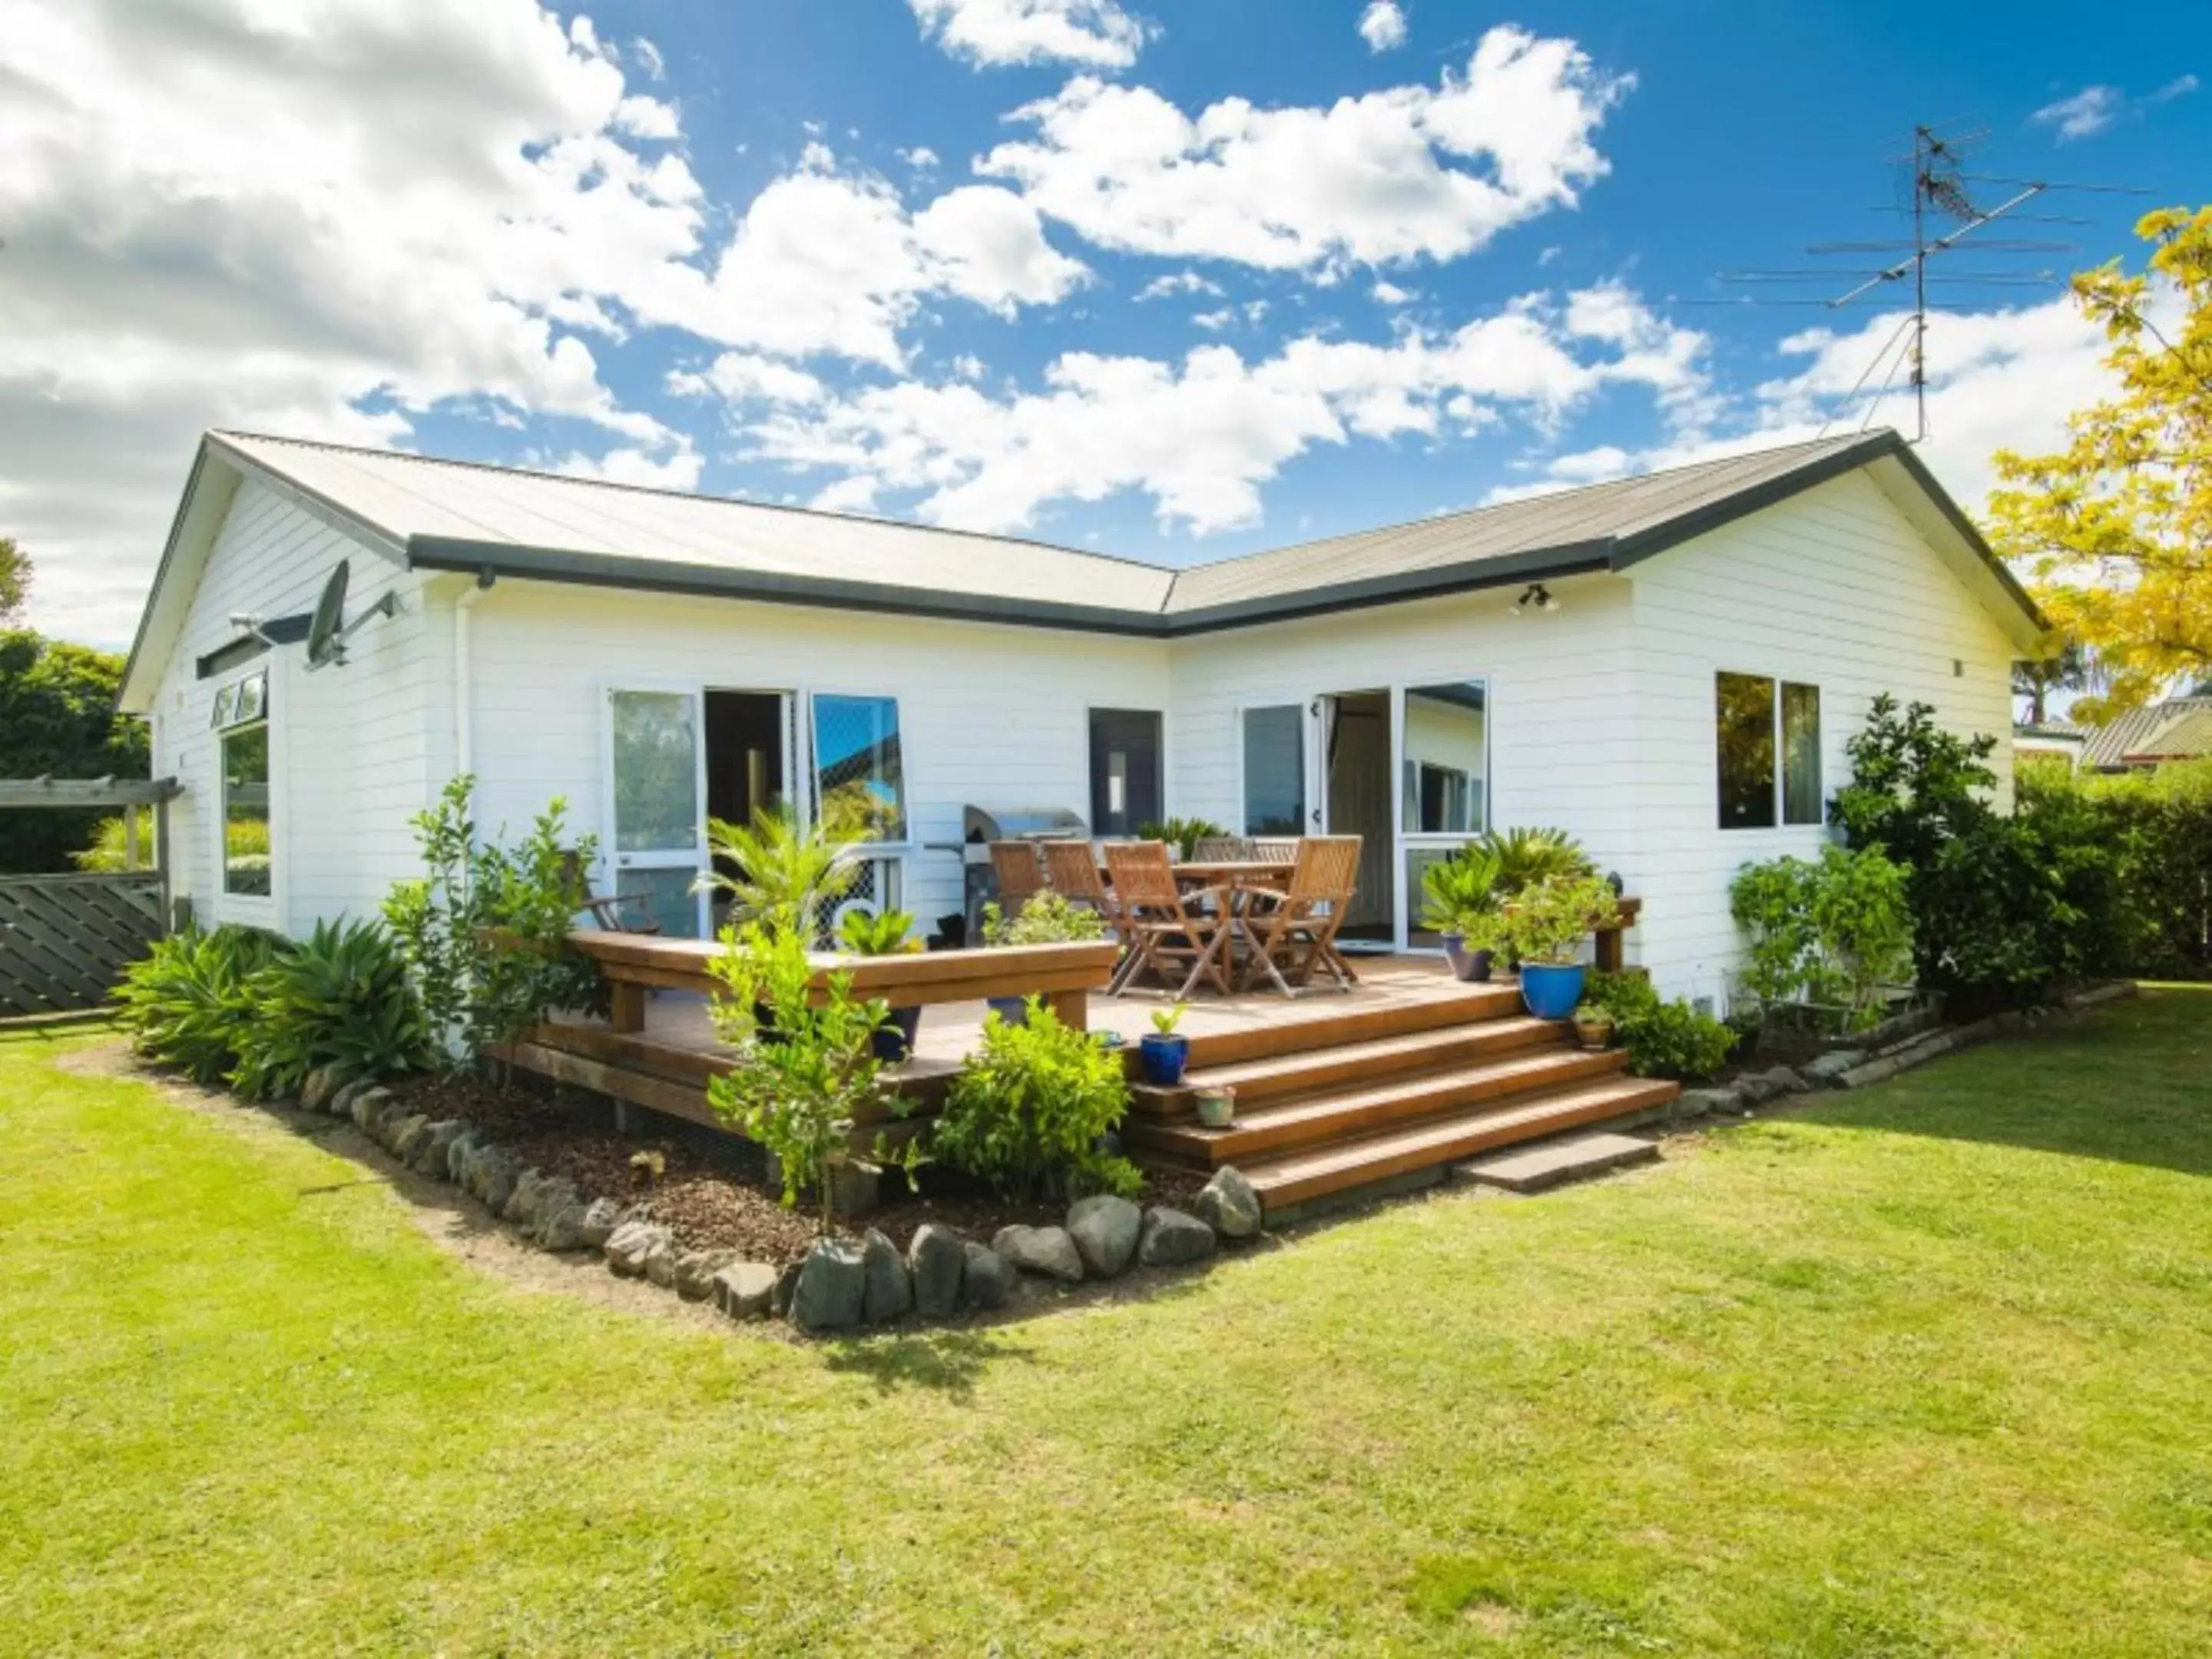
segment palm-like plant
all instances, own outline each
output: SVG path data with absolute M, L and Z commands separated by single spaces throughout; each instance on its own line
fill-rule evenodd
M 731 921 L 740 926 L 759 922 L 812 941 L 817 935 L 822 908 L 848 892 L 859 874 L 854 842 L 835 839 L 821 829 L 803 829 L 788 808 L 769 805 L 757 810 L 749 825 L 738 826 L 720 819 L 709 819 L 708 837 L 716 864 L 709 878 L 714 888 L 731 896 Z
M 1431 864 L 1422 873 L 1425 908 L 1421 926 L 1429 931 L 1464 934 L 1471 920 L 1497 908 L 1500 902 L 1499 884 L 1504 863 L 1496 853 L 1479 843 L 1470 843 L 1450 856 Z
M 1595 867 L 1577 841 L 1559 829 L 1517 827 L 1501 831 L 1488 831 L 1474 844 L 1497 860 L 1496 890 L 1502 899 L 1509 899 L 1548 879 L 1588 875 Z

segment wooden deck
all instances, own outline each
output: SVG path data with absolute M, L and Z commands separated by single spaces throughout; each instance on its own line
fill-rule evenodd
M 1621 1053 L 1587 1054 L 1572 1047 L 1566 1027 L 1527 1016 L 1514 981 L 1463 985 L 1433 957 L 1357 957 L 1362 981 L 1350 992 L 1286 998 L 1267 994 L 1194 998 L 1179 1028 L 1192 1042 L 1187 1087 L 1161 1091 L 1136 1084 L 1122 1134 L 1130 1154 L 1143 1162 L 1200 1171 L 1232 1164 L 1254 1182 L 1272 1216 L 1337 1194 L 1435 1173 L 1461 1158 L 1645 1111 L 1674 1097 L 1678 1085 L 1628 1077 Z M 706 1084 L 734 1058 L 717 1040 L 703 995 L 673 988 L 644 990 L 632 1007 L 637 1030 L 574 1019 L 547 1024 L 511 1052 L 515 1063 L 553 1079 L 690 1121 L 720 1127 L 705 1102 Z M 884 1105 L 855 1127 L 856 1146 L 917 1133 L 978 1043 L 988 1008 L 981 1000 L 927 1004 L 914 1058 L 884 1072 Z M 1090 1000 L 1091 1026 L 1124 1037 L 1134 1082 L 1137 1042 L 1164 995 L 1141 992 Z M 1227 1084 L 1238 1092 L 1237 1120 L 1227 1129 L 1206 1129 L 1195 1121 L 1194 1087 Z

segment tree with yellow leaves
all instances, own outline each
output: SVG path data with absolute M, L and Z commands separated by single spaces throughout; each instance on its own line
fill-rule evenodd
M 2102 325 L 2112 345 L 2106 359 L 2121 392 L 2069 416 L 2068 445 L 2057 453 L 2027 458 L 2003 450 L 1994 458 L 2002 487 L 1990 496 L 1992 540 L 1998 552 L 2025 568 L 2059 638 L 2093 653 L 2106 679 L 2105 693 L 2076 704 L 2091 719 L 2152 700 L 2175 680 L 2212 674 L 2212 209 L 2156 210 L 2140 220 L 2136 234 L 2154 246 L 2148 272 L 2130 276 L 2117 263 L 2075 276 L 2072 289 L 2085 314 Z

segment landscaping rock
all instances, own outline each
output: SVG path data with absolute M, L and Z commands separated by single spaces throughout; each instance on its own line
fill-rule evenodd
M 656 1247 L 669 1248 L 673 1237 L 667 1227 L 647 1222 L 629 1222 L 617 1228 L 604 1244 L 605 1259 L 611 1272 L 620 1277 L 636 1278 L 644 1276 L 647 1260 Z
M 717 1308 L 734 1319 L 746 1319 L 763 1316 L 770 1310 L 779 1275 L 775 1268 L 759 1262 L 737 1261 L 723 1267 L 713 1276 L 712 1294 Z
M 993 1239 L 992 1249 L 1012 1267 L 1055 1278 L 1068 1283 L 1080 1282 L 1084 1273 L 1083 1261 L 1067 1229 L 1058 1227 L 1037 1227 L 1017 1224 L 1001 1228 Z
M 368 1133 L 384 1109 L 396 1103 L 396 1097 L 386 1089 L 374 1086 L 356 1096 L 349 1105 L 349 1115 L 357 1127 Z
M 311 1070 L 302 1081 L 298 1104 L 304 1109 L 319 1113 L 328 1110 L 332 1097 L 346 1082 L 344 1073 L 334 1066 L 326 1066 Z
M 1716 1114 L 1734 1115 L 1744 1110 L 1746 1098 L 1734 1087 L 1685 1089 L 1674 1103 L 1673 1115 L 1678 1119 L 1697 1118 Z
M 503 1218 L 526 1227 L 534 1219 L 540 1189 L 550 1178 L 536 1169 L 532 1167 L 522 1171 L 516 1180 L 505 1204 L 500 1207 L 499 1213 Z
M 454 1184 L 465 1187 L 468 1161 L 481 1142 L 479 1133 L 472 1125 L 463 1123 L 459 1132 L 447 1146 L 445 1177 Z
M 862 1319 L 872 1326 L 903 1317 L 913 1310 L 914 1296 L 906 1267 L 891 1239 L 878 1231 L 871 1229 L 864 1237 L 862 1250 L 864 1291 Z
M 409 1166 L 419 1173 L 442 1180 L 447 1177 L 449 1148 L 468 1127 L 459 1120 L 441 1120 L 428 1124 L 427 1134 L 419 1139 L 415 1150 L 408 1158 Z
M 360 1078 L 345 1084 L 332 1093 L 320 1109 L 335 1117 L 350 1118 L 353 1101 L 361 1095 L 377 1086 L 375 1080 L 370 1078 Z M 301 1103 L 304 1107 L 307 1103 L 306 1089 L 303 1085 Z
M 624 1218 L 620 1206 L 611 1199 L 603 1197 L 592 1200 L 580 1218 L 578 1243 L 581 1248 L 599 1249 L 605 1245 Z
M 1863 1062 L 1867 1056 L 1864 1049 L 1845 1048 L 1828 1051 L 1808 1061 L 1800 1068 L 1800 1075 L 1811 1085 L 1816 1086 L 1832 1086 L 1841 1075 Z
M 1212 1255 L 1218 1246 L 1213 1228 L 1192 1215 L 1160 1206 L 1145 1212 L 1139 1243 L 1139 1260 L 1147 1267 L 1165 1267 L 1182 1265 L 1202 1260 Z
M 1737 1079 L 1737 1085 L 1749 1104 L 1757 1105 L 1785 1096 L 1805 1092 L 1810 1086 L 1797 1072 L 1784 1064 L 1761 1073 L 1745 1075 Z
M 684 1252 L 678 1255 L 674 1266 L 674 1286 L 680 1297 L 688 1300 L 705 1300 L 714 1294 L 715 1277 L 734 1261 L 736 1253 L 730 1249 L 710 1249 Z
M 501 1212 L 525 1170 L 519 1154 L 506 1147 L 492 1145 L 481 1146 L 471 1160 L 467 1188 L 495 1215 Z
M 1003 1308 L 1012 1294 L 1014 1273 L 996 1250 L 971 1241 L 962 1243 L 964 1257 L 961 1300 L 965 1307 L 980 1311 Z
M 1253 1237 L 1262 1230 L 1262 1208 L 1261 1198 L 1248 1179 L 1232 1166 L 1218 1170 L 1199 1194 L 1194 1206 L 1196 1215 L 1224 1238 L 1241 1239 Z
M 580 1248 L 580 1229 L 584 1209 L 582 1200 L 572 1182 L 563 1177 L 541 1181 L 536 1193 L 527 1236 L 540 1248 L 558 1253 Z
M 789 1314 L 792 1324 L 803 1333 L 812 1334 L 852 1328 L 862 1320 L 866 1285 L 862 1248 L 846 1240 L 823 1239 L 816 1241 L 804 1261 L 793 1286 Z
M 775 1316 L 781 1317 L 788 1313 L 796 1289 L 798 1279 L 805 1264 L 803 1260 L 785 1264 L 779 1272 L 771 1295 L 771 1309 Z
M 643 1277 L 650 1283 L 662 1289 L 674 1289 L 677 1282 L 677 1269 L 680 1255 L 672 1236 L 659 1238 L 647 1251 L 642 1262 Z
M 1083 1267 L 1096 1276 L 1111 1278 L 1127 1270 L 1135 1255 L 1143 1215 L 1139 1206 L 1124 1198 L 1101 1194 L 1078 1200 L 1068 1211 L 1066 1233 L 1072 1238 Z
M 926 1320 L 950 1317 L 958 1309 L 966 1254 L 966 1245 L 955 1231 L 939 1224 L 928 1223 L 917 1229 L 910 1243 L 907 1260 L 916 1312 Z
M 378 1122 L 373 1132 L 374 1136 L 384 1147 L 404 1163 L 407 1155 L 403 1148 L 420 1145 L 415 1137 L 427 1130 L 429 1121 L 426 1115 L 419 1113 L 387 1112 Z

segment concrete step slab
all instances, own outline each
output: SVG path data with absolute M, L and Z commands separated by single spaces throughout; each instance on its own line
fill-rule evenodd
M 1522 1194 L 1658 1158 L 1656 1142 L 1614 1133 L 1601 1132 L 1557 1139 L 1497 1156 L 1462 1162 L 1451 1166 L 1454 1177 Z

